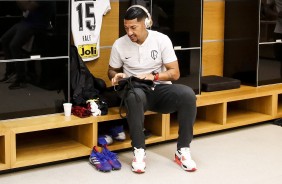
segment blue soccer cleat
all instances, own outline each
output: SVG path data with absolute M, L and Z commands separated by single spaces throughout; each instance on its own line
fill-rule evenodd
M 112 166 L 111 165 L 106 158 L 107 157 L 103 154 L 99 152 L 98 151 L 96 147 L 97 146 L 94 146 L 89 158 L 89 162 L 99 171 L 106 172 L 108 172 L 112 170 Z
M 121 164 L 118 159 L 117 154 L 112 152 L 108 149 L 106 145 L 104 146 L 103 147 L 102 154 L 105 155 L 106 158 L 109 163 L 112 167 L 112 170 L 120 170 L 121 168 Z
M 109 145 L 113 143 L 113 140 L 111 136 L 109 135 L 105 135 L 107 134 L 103 135 L 100 135 L 98 138 L 98 144 L 102 146 L 107 145 Z
M 114 139 L 118 141 L 124 141 L 126 138 L 125 131 L 124 133 L 123 125 L 120 125 L 116 126 L 110 127 L 109 132 Z

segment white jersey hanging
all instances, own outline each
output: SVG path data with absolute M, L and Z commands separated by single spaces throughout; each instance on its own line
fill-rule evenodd
M 72 19 L 71 18 L 72 28 L 72 32 L 74 43 L 77 48 L 80 55 L 83 61 L 88 61 L 96 59 L 99 57 L 100 49 L 100 33 L 102 22 L 103 15 L 106 15 L 111 8 L 110 4 L 110 0 L 72 0 L 71 9 L 72 9 L 71 13 Z

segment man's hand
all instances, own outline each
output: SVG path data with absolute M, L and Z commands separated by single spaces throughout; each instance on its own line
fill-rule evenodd
M 108 72 L 108 76 L 111 81 L 111 82 L 113 86 L 118 84 L 118 81 L 123 78 L 127 77 L 126 74 L 123 73 L 123 69 L 121 68 L 114 68 L 109 65 Z
M 115 75 L 111 80 L 113 86 L 118 84 L 118 81 L 122 79 L 122 78 L 126 78 L 127 77 L 126 74 L 122 73 L 116 73 Z

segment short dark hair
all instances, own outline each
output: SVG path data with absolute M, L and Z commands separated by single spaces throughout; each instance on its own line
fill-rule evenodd
M 137 7 L 131 7 L 133 8 L 129 8 L 126 12 L 124 18 L 126 20 L 132 20 L 137 18 L 137 20 L 138 22 L 148 17 L 147 13 L 141 8 Z

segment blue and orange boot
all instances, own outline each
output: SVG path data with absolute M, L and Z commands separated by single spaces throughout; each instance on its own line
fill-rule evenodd
M 107 145 L 104 145 L 103 148 L 102 152 L 101 152 L 106 158 L 109 163 L 112 167 L 112 170 L 120 170 L 121 168 L 121 164 L 118 159 L 117 154 L 110 151 L 107 147 Z
M 106 158 L 107 157 L 103 154 L 99 152 L 98 151 L 96 147 L 97 146 L 94 146 L 90 155 L 89 160 L 90 164 L 94 166 L 98 171 L 107 172 L 108 172 L 112 170 L 112 166 L 111 165 Z

